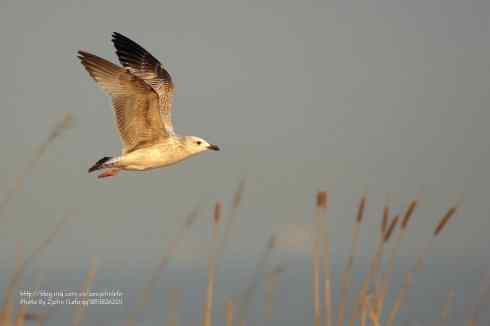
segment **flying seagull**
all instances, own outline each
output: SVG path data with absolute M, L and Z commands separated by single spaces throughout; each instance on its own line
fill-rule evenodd
M 105 92 L 112 97 L 112 105 L 115 115 L 117 127 L 123 144 L 122 155 L 114 157 L 104 157 L 95 163 L 88 171 L 91 172 L 103 169 L 110 169 L 98 176 L 99 178 L 115 176 L 122 170 L 137 171 L 142 171 L 175 164 L 196 154 L 209 150 L 219 151 L 219 147 L 209 143 L 204 139 L 193 136 L 183 136 L 175 133 L 171 119 L 172 107 L 172 100 L 175 88 L 170 75 L 158 60 L 137 43 L 118 33 L 113 33 L 112 41 L 116 49 L 116 53 L 123 68 L 95 55 L 82 51 L 78 51 L 78 57 L 83 65 L 90 75 Z

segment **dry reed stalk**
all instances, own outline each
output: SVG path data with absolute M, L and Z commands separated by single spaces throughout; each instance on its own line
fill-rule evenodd
M 345 306 L 347 302 L 350 287 L 352 271 L 353 264 L 354 258 L 357 254 L 358 249 L 360 228 L 363 220 L 366 205 L 367 201 L 367 197 L 365 194 L 361 199 L 358 209 L 356 220 L 353 227 L 352 236 L 352 240 L 351 253 L 349 257 L 345 268 L 341 276 L 341 287 L 339 304 L 338 311 L 338 320 L 337 325 L 340 326 L 344 325 L 345 311 Z
M 381 237 L 382 235 L 383 237 L 387 230 L 390 216 L 390 197 L 388 193 L 386 196 L 386 200 L 385 204 L 383 208 L 383 213 L 381 225 Z M 376 285 L 376 297 L 377 299 L 380 291 L 378 291 L 378 287 L 381 282 L 379 281 Z
M 15 320 L 15 325 L 23 325 L 25 321 L 34 320 L 41 324 L 41 318 L 45 316 L 37 313 L 35 314 L 27 312 L 27 306 L 21 304 Z M 7 319 L 0 318 L 0 325 L 4 326 L 8 325 L 12 325 L 12 321 L 13 301 L 14 303 L 13 297 L 13 293 L 10 299 L 10 308 L 6 308 L 6 313 Z M 17 270 L 22 265 L 23 259 L 21 251 L 22 251 L 20 242 L 17 247 L 17 253 L 16 264 Z M 36 280 L 34 289 L 34 293 L 38 292 L 40 285 L 40 279 L 38 271 L 35 278 Z M 33 316 L 36 316 L 36 319 L 32 319 Z
M 363 299 L 361 304 L 362 308 L 359 310 L 361 311 L 360 316 L 360 325 L 362 326 L 366 326 L 367 322 L 367 316 L 369 308 L 368 309 L 369 301 L 369 296 L 366 295 Z
M 177 288 L 175 288 L 170 290 L 170 294 L 169 305 L 167 311 L 167 316 L 168 316 L 166 325 L 171 326 L 177 326 L 177 309 L 180 304 L 181 304 L 182 298 L 182 290 Z
M 488 289 L 485 294 L 481 297 L 480 301 L 476 307 L 470 319 L 468 324 L 471 325 L 478 325 L 478 324 L 482 310 L 490 304 L 490 289 Z
M 21 280 L 27 266 L 49 246 L 61 230 L 62 228 L 69 219 L 69 215 L 67 215 L 57 223 L 54 230 L 45 240 L 41 242 L 39 246 L 34 249 L 31 255 L 19 261 L 18 265 L 13 275 L 5 292 L 4 302 L 0 311 L 0 315 L 3 318 L 8 315 L 12 305 L 14 296 L 15 296 L 14 291 L 20 281 Z
M 264 304 L 264 320 L 266 324 L 272 320 L 273 312 L 273 304 L 275 300 L 275 295 L 276 293 L 278 280 L 273 270 L 267 273 L 265 277 L 265 284 L 264 289 L 265 287 Z
M 384 207 L 383 208 L 383 214 L 381 226 L 381 234 L 385 234 L 388 226 L 389 219 L 390 213 L 389 198 L 387 198 L 387 201 Z
M 372 297 L 368 300 L 368 308 L 369 318 L 374 326 L 381 326 L 381 324 L 380 320 L 381 316 L 379 310 L 377 310 L 377 299 Z
M 59 121 L 56 124 L 50 132 L 45 140 L 35 149 L 33 157 L 29 160 L 21 173 L 17 175 L 15 183 L 6 193 L 0 202 L 0 219 L 2 219 L 6 208 L 12 199 L 18 193 L 22 191 L 26 178 L 30 177 L 30 176 L 37 165 L 55 139 L 62 135 L 64 131 L 72 127 L 74 119 L 72 113 L 65 113 L 64 117 Z
M 433 236 L 430 240 L 426 248 L 418 258 L 415 266 L 414 271 L 415 272 L 419 271 L 423 266 L 423 260 L 427 254 L 428 251 L 432 248 L 433 240 L 438 237 L 445 228 L 450 220 L 455 216 L 458 211 L 460 206 L 460 201 L 457 204 L 449 208 L 445 214 L 440 220 L 433 232 Z
M 280 274 L 285 270 L 285 266 L 279 263 L 273 270 L 266 273 L 265 280 L 265 284 L 264 289 L 265 287 L 264 309 L 265 313 L 264 318 L 266 324 L 272 320 L 273 311 L 273 307 L 277 294 L 279 278 Z
M 481 296 L 484 293 L 485 289 L 490 289 L 490 267 L 488 267 L 485 273 L 484 272 L 481 278 L 480 293 Z
M 388 292 L 391 276 L 394 272 L 396 259 L 402 240 L 407 229 L 409 223 L 418 205 L 419 201 L 418 199 L 414 199 L 409 205 L 403 217 L 401 224 L 401 230 L 398 234 L 395 244 L 391 251 L 388 264 L 388 270 L 384 273 L 380 284 L 377 288 L 378 310 L 380 315 L 382 315 L 384 304 L 385 298 Z
M 447 300 L 443 307 L 441 311 L 441 319 L 439 324 L 442 325 L 440 326 L 448 325 L 450 313 L 453 303 L 455 295 L 454 289 L 450 289 L 448 293 Z
M 242 201 L 244 190 L 245 192 L 245 177 L 240 182 L 234 194 L 232 201 L 232 206 L 230 212 L 227 216 L 224 228 L 224 232 L 222 240 L 218 247 L 216 256 L 218 261 L 223 257 L 225 249 L 229 241 L 230 236 L 233 225 L 238 212 L 238 210 Z
M 97 261 L 94 257 L 92 260 L 84 282 L 81 288 L 81 293 L 86 294 L 91 290 L 96 277 Z M 72 322 L 72 326 L 79 326 L 84 318 L 85 311 L 87 306 L 83 304 L 75 305 L 75 309 Z M 84 298 L 82 296 L 82 300 L 88 300 L 88 296 Z
M 490 268 L 487 272 L 482 278 L 479 294 L 479 298 L 478 302 L 474 305 L 467 322 L 467 326 L 477 326 L 483 308 L 490 305 Z
M 333 315 L 332 306 L 332 300 L 331 293 L 332 289 L 331 284 L 331 279 L 326 279 L 324 280 L 325 308 L 325 325 L 331 326 L 332 324 L 332 313 Z
M 413 283 L 413 275 L 418 272 L 420 272 L 423 266 L 423 260 L 432 247 L 434 238 L 432 237 L 429 241 L 427 245 L 421 252 L 418 256 L 415 263 L 414 267 L 410 270 L 406 272 L 405 281 L 400 289 L 393 305 L 389 313 L 388 318 L 386 325 L 389 326 L 393 325 L 400 310 L 401 306 L 404 302 L 406 296 Z
M 325 326 L 332 326 L 332 291 L 331 286 L 332 282 L 331 277 L 331 266 L 330 247 L 327 215 L 328 193 L 322 191 L 317 193 L 317 211 L 323 245 L 324 276 L 324 310 Z
M 51 305 L 53 306 L 49 307 L 47 311 L 43 312 L 31 312 L 27 311 L 24 315 L 24 320 L 27 321 L 37 322 L 38 325 L 41 326 L 45 325 L 49 318 L 56 309 L 61 307 L 61 305 Z M 38 269 L 36 272 L 36 278 L 35 276 L 36 281 L 35 284 L 36 284 L 34 292 L 38 292 L 41 287 L 41 274 Z
M 321 314 L 320 291 L 320 244 L 319 240 L 315 239 L 313 251 L 313 294 L 314 312 L 315 326 L 321 326 Z
M 28 311 L 26 306 L 26 310 L 22 312 L 22 314 L 23 322 L 30 321 L 37 321 L 38 325 L 42 325 L 42 321 L 44 317 L 45 319 L 45 314 L 39 313 L 32 313 Z M 34 293 L 38 292 L 41 286 L 41 279 L 39 270 L 37 270 L 36 269 L 34 278 L 35 280 Z
M 230 301 L 226 303 L 226 326 L 233 326 L 233 303 L 234 302 Z
M 6 296 L 4 301 L 4 305 L 0 312 L 0 326 L 9 326 L 13 324 L 13 320 L 15 301 L 14 299 L 15 295 L 13 290 L 11 293 L 7 293 L 10 290 L 6 290 Z M 21 271 L 24 259 L 23 254 L 23 247 L 20 241 L 17 241 L 16 246 L 16 266 L 14 274 L 15 275 Z
M 411 272 L 407 272 L 406 277 L 405 286 L 402 287 L 388 316 L 388 318 L 386 324 L 388 326 L 393 326 L 401 306 L 407 293 L 413 282 L 412 278 L 412 274 Z
M 312 251 L 312 278 L 313 294 L 314 314 L 315 326 L 321 326 L 321 292 L 320 288 L 321 278 L 321 254 L 322 228 L 322 224 L 318 212 L 314 216 L 314 221 L 313 225 L 315 230 L 314 235 Z
M 414 272 L 419 271 L 423 266 L 423 260 L 432 247 L 434 239 L 438 237 L 447 225 L 451 218 L 453 218 L 459 209 L 461 203 L 457 203 L 457 204 L 449 208 L 445 215 L 441 218 L 439 222 L 435 228 L 433 233 L 433 237 L 429 241 L 426 247 L 419 256 L 417 260 L 416 264 L 414 268 Z
M 423 266 L 424 259 L 432 247 L 433 245 L 433 240 L 438 236 L 439 236 L 452 217 L 456 214 L 461 203 L 457 203 L 457 204 L 449 208 L 447 212 L 445 213 L 436 226 L 434 230 L 433 235 L 430 239 L 426 247 L 422 250 L 421 254 L 417 257 L 415 265 L 412 270 L 408 271 L 406 275 L 406 280 L 404 284 L 400 290 L 395 302 L 389 314 L 388 321 L 386 325 L 389 326 L 393 325 L 398 314 L 400 308 L 403 303 L 407 293 L 412 285 L 413 281 L 413 275 L 421 270 Z
M 16 317 L 15 326 L 24 326 L 25 322 L 25 317 L 27 310 L 27 306 L 25 305 L 20 305 L 20 307 Z
M 385 233 L 381 235 L 376 252 L 375 256 L 373 257 L 370 269 L 368 273 L 363 280 L 362 285 L 357 297 L 357 301 L 356 307 L 351 314 L 349 325 L 353 326 L 360 317 L 361 313 L 360 308 L 366 308 L 362 303 L 368 292 L 370 283 L 375 280 L 381 263 L 384 252 L 384 246 L 389 240 L 394 230 L 397 225 L 399 220 L 399 216 L 396 216 L 390 223 Z
M 214 210 L 213 231 L 213 242 L 212 249 L 208 261 L 208 279 L 206 301 L 204 308 L 203 326 L 212 326 L 212 312 L 213 306 L 214 288 L 216 268 L 216 256 L 220 238 L 219 235 L 219 224 L 222 217 L 222 206 L 221 202 L 217 202 Z
M 254 276 L 249 286 L 244 289 L 242 293 L 239 294 L 235 301 L 239 304 L 237 308 L 237 321 L 239 326 L 245 325 L 246 320 L 250 303 L 253 296 L 258 285 L 259 280 L 261 275 L 264 273 L 267 262 L 273 250 L 276 246 L 276 240 L 274 236 L 271 236 L 257 264 Z
M 156 267 L 143 291 L 140 299 L 134 308 L 130 313 L 127 323 L 128 326 L 135 325 L 138 318 L 139 318 L 145 307 L 151 300 L 153 293 L 153 291 L 157 284 L 163 271 L 167 266 L 170 260 L 175 254 L 185 234 L 195 222 L 199 212 L 199 207 L 196 205 L 192 211 L 186 217 L 182 226 L 176 235 L 176 237 L 170 240 L 166 253 L 162 256 L 158 266 Z
M 12 318 L 15 303 L 14 302 L 14 297 L 10 298 L 10 299 L 12 303 L 11 305 L 11 309 L 8 314 L 12 315 L 12 316 L 8 316 L 7 323 L 7 325 L 11 325 L 12 319 L 15 319 L 13 325 L 18 326 L 16 325 L 23 326 L 24 324 L 24 317 L 27 311 L 27 306 L 22 304 L 20 304 L 19 308 L 16 314 L 15 318 Z M 19 267 L 22 262 L 22 253 L 21 255 L 22 250 L 20 244 L 18 244 L 18 249 L 16 261 L 17 267 Z M 19 288 L 21 285 L 21 281 L 19 281 Z

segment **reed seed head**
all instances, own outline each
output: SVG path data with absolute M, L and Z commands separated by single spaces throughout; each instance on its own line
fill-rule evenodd
M 357 223 L 362 223 L 363 218 L 366 205 L 367 201 L 367 196 L 365 195 L 363 195 L 359 204 L 358 208 L 358 212 L 357 217 L 356 219 Z
M 317 207 L 320 208 L 326 208 L 327 206 L 327 192 L 323 191 L 319 191 L 317 194 Z
M 410 204 L 406 212 L 402 221 L 401 227 L 403 231 L 406 228 L 418 204 L 418 200 L 413 200 Z
M 434 232 L 434 236 L 438 236 L 442 231 L 452 217 L 454 216 L 458 209 L 458 206 L 452 206 L 447 212 L 441 219 L 437 226 L 436 227 Z
M 218 201 L 215 206 L 214 211 L 214 222 L 215 224 L 219 224 L 221 219 L 222 213 L 222 203 Z
M 391 222 L 391 223 L 384 236 L 384 237 L 383 241 L 385 242 L 389 241 L 390 238 L 395 228 L 398 223 L 399 219 L 399 215 L 397 215 Z

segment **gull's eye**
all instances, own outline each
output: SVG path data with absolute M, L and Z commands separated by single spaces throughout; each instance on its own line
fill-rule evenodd
M 196 143 L 197 145 L 201 145 L 203 143 L 201 141 L 197 141 Z

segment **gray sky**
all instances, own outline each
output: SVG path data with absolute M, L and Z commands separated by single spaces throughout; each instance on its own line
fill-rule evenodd
M 2 151 L 0 182 L 5 190 L 58 118 L 68 110 L 76 115 L 77 127 L 55 143 L 27 183 L 27 190 L 17 196 L 7 210 L 8 218 L 0 241 L 2 263 L 11 258 L 16 240 L 22 239 L 27 250 L 46 237 L 59 217 L 69 208 L 81 212 L 46 256 L 50 266 L 64 268 L 86 266 L 89 258 L 96 254 L 110 269 L 125 265 L 129 256 L 144 262 L 154 262 L 166 240 L 174 234 L 186 213 L 199 201 L 209 213 L 215 199 L 228 200 L 242 175 L 249 179 L 244 202 L 228 254 L 235 256 L 257 256 L 271 233 L 290 230 L 292 224 L 303 230 L 310 223 L 314 194 L 319 188 L 331 191 L 332 201 L 330 216 L 335 253 L 342 254 L 349 248 L 351 227 L 358 198 L 367 189 L 370 201 L 365 240 L 377 236 L 379 212 L 387 192 L 391 193 L 393 208 L 401 209 L 419 192 L 423 201 L 403 254 L 411 255 L 426 242 L 438 218 L 464 194 L 463 211 L 437 243 L 433 255 L 488 255 L 490 223 L 490 172 L 489 92 L 490 78 L 490 3 L 486 1 L 431 0 L 311 1 L 58 1 L 40 2 L 3 0 L 0 6 L 0 38 L 3 44 L 0 65 L 0 144 Z M 119 154 L 120 144 L 113 121 L 109 98 L 96 86 L 76 59 L 76 50 L 83 49 L 115 62 L 110 36 L 116 30 L 143 45 L 167 66 L 176 84 L 174 123 L 178 132 L 203 137 L 223 148 L 221 152 L 202 155 L 175 166 L 141 174 L 125 173 L 116 178 L 100 181 L 85 170 L 101 156 Z M 205 218 L 199 222 L 182 251 L 182 258 L 204 252 L 211 231 Z

